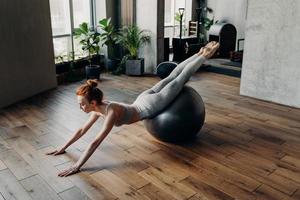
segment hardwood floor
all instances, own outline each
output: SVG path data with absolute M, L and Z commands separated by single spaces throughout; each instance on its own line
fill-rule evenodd
M 60 86 L 56 89 L 11 106 L 0 111 L 0 200 L 18 199 L 22 200 L 31 199 L 59 199 L 63 200 L 90 199 L 94 200 L 105 199 L 184 199 L 197 200 L 231 199 L 300 200 L 300 110 L 293 108 L 253 99 L 239 95 L 240 79 L 206 72 L 196 74 L 188 84 L 197 90 L 203 98 L 206 108 L 206 121 L 196 141 L 179 146 L 158 141 L 148 134 L 141 122 L 135 124 L 114 128 L 112 132 L 83 167 L 81 172 L 66 178 L 57 177 L 58 172 L 69 166 L 77 160 L 88 144 L 101 128 L 101 120 L 81 139 L 67 150 L 66 154 L 55 156 L 46 156 L 45 153 L 63 144 L 81 124 L 89 117 L 79 109 L 74 91 L 81 83 L 76 83 Z M 157 77 L 133 77 L 104 74 L 99 85 L 108 100 L 133 102 L 137 95 L 157 82 Z

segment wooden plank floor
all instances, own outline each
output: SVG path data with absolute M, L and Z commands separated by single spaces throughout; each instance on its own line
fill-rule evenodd
M 141 122 L 131 125 L 116 127 L 78 174 L 65 178 L 58 177 L 57 173 L 74 163 L 101 127 L 101 120 L 80 140 L 67 150 L 66 154 L 54 157 L 45 155 L 45 153 L 63 144 L 82 123 L 89 117 L 79 109 L 74 91 L 81 83 L 76 83 L 60 86 L 56 89 L 11 106 L 0 111 L 0 200 L 19 199 L 59 199 L 64 200 L 89 199 L 93 200 L 106 199 L 210 199 L 231 199 L 300 200 L 300 110 L 267 102 L 257 100 L 239 95 L 240 79 L 206 72 L 196 74 L 188 84 L 197 90 L 204 99 L 207 113 L 205 123 L 196 141 L 192 143 L 179 146 L 160 142 L 149 135 Z M 157 77 L 133 77 L 104 74 L 100 86 L 109 100 L 132 103 L 137 95 L 157 82 Z

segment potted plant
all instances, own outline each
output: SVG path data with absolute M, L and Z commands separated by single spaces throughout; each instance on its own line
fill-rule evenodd
M 61 74 L 69 71 L 70 67 L 70 65 L 69 61 L 67 61 L 63 58 L 66 56 L 62 55 L 57 55 L 59 56 L 55 56 L 56 73 L 57 74 Z
M 112 24 L 110 18 L 108 19 L 105 18 L 101 20 L 100 19 L 99 23 L 101 31 L 100 36 L 102 42 L 102 46 L 105 45 L 107 46 L 108 50 L 107 67 L 108 71 L 114 71 L 119 61 L 119 59 L 114 58 L 113 51 L 114 50 L 113 47 L 116 43 L 117 41 L 118 32 L 117 31 Z
M 214 23 L 214 16 L 213 14 L 212 19 L 209 18 L 204 15 L 205 16 L 201 16 L 200 19 L 201 24 L 202 28 L 200 28 L 201 32 L 199 36 L 201 41 L 204 43 L 206 43 L 208 41 L 207 36 L 207 30 L 208 32 L 210 28 Z M 203 7 L 203 12 L 208 13 L 214 14 L 213 13 L 213 9 L 212 9 L 208 7 Z
M 80 41 L 79 41 L 82 46 L 82 50 L 88 52 L 88 55 L 87 60 L 89 64 L 85 66 L 86 74 L 87 79 L 99 79 L 101 69 L 99 65 L 92 65 L 92 60 L 93 56 L 98 54 L 100 48 L 99 46 L 100 38 L 100 34 L 95 31 L 93 31 L 88 28 L 88 24 L 84 21 L 83 23 L 79 25 L 79 28 L 74 29 L 74 33 L 75 37 L 80 39 Z
M 128 75 L 142 75 L 144 72 L 144 58 L 138 58 L 138 54 L 139 48 L 148 43 L 150 43 L 150 39 L 151 39 L 149 35 L 145 34 L 145 30 L 141 30 L 135 25 L 130 25 L 132 26 L 124 27 L 121 29 L 121 33 L 118 38 L 118 43 L 120 43 L 123 47 L 127 53 L 126 58 L 127 58 L 125 64 L 125 73 Z

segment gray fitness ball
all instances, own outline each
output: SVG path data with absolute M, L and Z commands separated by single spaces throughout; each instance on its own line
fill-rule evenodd
M 204 103 L 200 95 L 192 88 L 188 86 L 184 86 L 182 90 L 170 105 L 153 118 L 144 120 L 145 127 L 154 137 L 158 139 L 166 142 L 177 143 L 181 143 L 186 142 L 194 138 L 198 134 L 202 127 L 204 123 L 205 117 L 205 110 Z

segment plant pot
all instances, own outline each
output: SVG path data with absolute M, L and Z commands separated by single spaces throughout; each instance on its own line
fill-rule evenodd
M 92 65 L 100 65 L 100 55 L 96 54 L 98 55 L 94 55 L 91 57 L 91 61 Z
M 67 72 L 70 70 L 70 63 L 68 62 L 62 62 L 64 63 L 60 63 L 56 64 L 56 74 L 59 74 Z
M 74 69 L 85 68 L 83 67 L 89 65 L 89 62 L 84 58 L 74 61 Z
M 97 65 L 104 66 L 104 64 L 105 56 L 102 54 L 96 54 L 98 55 L 93 55 L 91 59 L 92 66 L 93 65 Z
M 120 61 L 118 60 L 120 59 L 111 59 L 107 58 L 106 63 L 107 61 L 106 66 L 107 70 L 110 71 L 115 71 L 117 68 Z
M 106 61 L 105 56 L 104 54 L 100 54 L 100 64 L 98 65 L 103 66 L 105 66 L 105 59 Z M 100 67 L 103 69 L 105 69 L 105 67 Z
M 89 79 L 98 79 L 99 81 L 100 77 L 101 67 L 98 65 L 89 65 L 85 67 L 86 74 L 86 78 Z
M 129 75 L 142 75 L 144 72 L 144 58 L 140 58 L 142 59 L 132 60 L 128 59 L 126 62 L 126 74 Z

